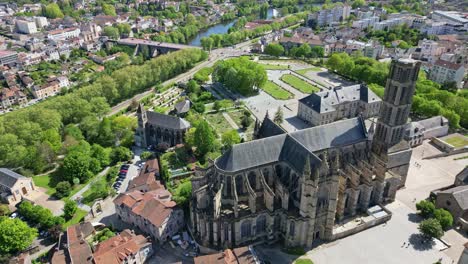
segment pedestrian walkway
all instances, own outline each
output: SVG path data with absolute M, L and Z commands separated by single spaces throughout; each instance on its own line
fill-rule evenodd
M 228 122 L 231 126 L 232 127 L 236 130 L 237 130 L 241 129 L 239 127 L 234 121 L 228 113 L 224 112 L 223 111 L 223 116 Z

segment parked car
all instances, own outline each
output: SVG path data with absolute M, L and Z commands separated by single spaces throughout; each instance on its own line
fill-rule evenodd
M 18 213 L 17 212 L 13 212 L 10 216 L 11 219 L 16 219 L 14 218 L 18 217 Z
M 121 169 L 120 172 L 121 173 L 126 173 L 129 171 L 125 169 Z
M 131 166 L 129 164 L 125 164 L 121 166 L 120 169 L 123 170 L 121 169 L 129 170 L 127 169 Z

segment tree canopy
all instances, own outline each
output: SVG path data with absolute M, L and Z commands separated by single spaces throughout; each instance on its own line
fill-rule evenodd
M 29 227 L 27 224 L 19 219 L 11 219 L 7 217 L 0 217 L 0 254 L 11 254 L 20 251 L 24 250 L 29 247 L 37 236 L 37 229 Z
M 64 16 L 64 15 L 58 4 L 54 3 L 49 3 L 45 8 L 44 15 L 48 18 L 52 19 L 59 18 L 63 18 Z
M 266 70 L 260 65 L 244 57 L 237 58 L 221 61 L 216 64 L 214 74 L 214 78 L 225 85 L 229 89 L 244 95 L 251 95 L 256 93 L 259 87 L 263 86 L 267 80 Z

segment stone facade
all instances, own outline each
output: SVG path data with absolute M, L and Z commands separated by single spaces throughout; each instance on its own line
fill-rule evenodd
M 135 136 L 135 144 L 140 147 L 163 147 L 165 148 L 174 146 L 178 144 L 183 144 L 185 134 L 191 126 L 189 122 L 182 118 L 158 113 L 145 110 L 144 106 L 140 105 L 137 110 L 138 124 Z
M 298 112 L 297 116 L 309 124 L 315 126 L 326 124 L 342 119 L 356 117 L 360 115 L 365 118 L 376 116 L 379 112 L 381 101 L 382 100 L 365 85 L 352 85 L 354 86 L 340 87 L 336 87 L 329 91 L 324 91 L 312 94 L 300 100 L 299 99 Z
M 266 242 L 283 241 L 286 246 L 298 246 L 311 247 L 316 241 L 333 239 L 333 232 L 335 224 L 365 212 L 371 206 L 394 200 L 398 188 L 403 185 L 407 170 L 398 170 L 397 161 L 409 162 L 411 151 L 392 152 L 393 156 L 389 158 L 376 150 L 386 149 L 393 144 L 374 145 L 374 127 L 367 129 L 362 117 L 347 119 L 290 133 L 286 133 L 266 117 L 261 126 L 256 124 L 256 140 L 234 146 L 204 169 L 197 169 L 192 180 L 192 195 L 190 215 L 190 226 L 195 237 L 202 245 L 216 248 L 235 247 L 249 244 L 259 241 Z M 378 128 L 383 125 L 393 127 L 392 120 L 383 119 L 379 121 Z M 392 63 L 391 74 L 398 70 L 399 65 L 406 62 Z M 398 86 L 391 85 L 386 89 L 399 91 Z M 417 73 L 419 63 L 410 68 Z

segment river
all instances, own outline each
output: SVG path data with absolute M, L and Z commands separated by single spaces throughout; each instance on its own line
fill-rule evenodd
M 227 23 L 223 23 L 214 25 L 203 31 L 200 31 L 188 44 L 188 45 L 197 46 L 201 46 L 201 38 L 210 36 L 212 34 L 224 34 L 228 32 L 229 28 L 233 26 L 236 21 L 237 20 L 233 20 L 233 21 Z M 271 19 L 274 15 L 275 17 L 279 15 L 279 13 L 276 9 L 272 8 L 269 8 L 267 14 L 267 19 Z

